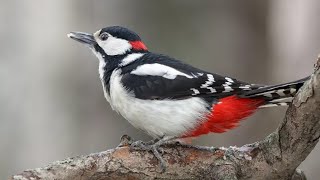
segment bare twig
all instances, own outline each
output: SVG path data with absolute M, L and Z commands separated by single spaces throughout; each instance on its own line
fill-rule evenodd
M 164 173 L 160 172 L 157 159 L 149 152 L 139 151 L 130 151 L 127 146 L 85 156 L 72 157 L 62 161 L 57 161 L 45 167 L 25 171 L 19 174 L 12 176 L 11 179 L 59 179 L 63 180 L 72 179 L 153 179 L 157 178 L 166 179 L 228 179 L 232 180 L 243 179 L 283 179 L 302 180 L 306 178 L 302 171 L 296 169 L 312 150 L 318 142 L 320 135 L 320 72 L 319 68 L 320 60 L 318 59 L 314 73 L 297 94 L 292 105 L 288 109 L 284 119 L 276 131 L 271 134 L 262 141 L 240 147 L 218 148 L 214 148 L 208 150 L 171 145 L 165 146 L 163 156 L 169 166 Z

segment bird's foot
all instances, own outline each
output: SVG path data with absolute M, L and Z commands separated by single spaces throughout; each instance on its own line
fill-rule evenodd
M 116 147 L 121 147 L 130 146 L 133 142 L 132 138 L 128 135 L 122 135 L 120 139 L 120 144 Z
M 157 159 L 159 161 L 161 172 L 165 172 L 166 168 L 166 163 L 162 156 L 162 155 L 164 152 L 164 151 L 160 146 L 170 143 L 173 138 L 171 137 L 164 137 L 160 139 L 155 139 L 148 142 L 138 141 L 133 142 L 130 146 L 131 151 L 132 150 L 145 151 L 151 151 Z
M 148 151 L 152 152 L 159 162 L 161 171 L 164 172 L 166 169 L 166 163 L 162 156 L 164 152 L 164 150 L 160 147 L 164 145 L 173 146 L 177 147 L 178 146 L 188 148 L 194 148 L 200 150 L 210 151 L 212 152 L 216 150 L 218 148 L 213 147 L 201 146 L 194 145 L 182 143 L 175 137 L 163 137 L 159 139 L 154 139 L 150 141 L 146 142 L 140 141 L 142 140 L 134 141 L 133 141 L 131 137 L 127 135 L 123 135 L 121 138 L 120 143 L 118 147 L 130 146 L 130 150 L 143 151 Z
M 140 140 L 136 141 L 133 141 L 131 137 L 127 135 L 123 135 L 120 139 L 120 144 L 116 147 L 122 147 L 129 146 L 130 148 L 130 150 L 145 151 L 151 151 L 158 160 L 160 165 L 161 171 L 164 172 L 166 168 L 166 164 L 160 153 L 163 153 L 163 149 L 159 147 L 167 142 L 166 141 L 167 138 L 155 139 L 152 140 L 147 142 L 144 142 Z

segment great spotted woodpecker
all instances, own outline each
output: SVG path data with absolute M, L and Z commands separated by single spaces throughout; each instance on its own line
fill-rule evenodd
M 309 77 L 293 82 L 271 86 L 257 85 L 248 83 L 232 78 L 204 71 L 167 56 L 150 52 L 136 33 L 123 27 L 113 26 L 101 29 L 92 34 L 77 32 L 68 33 L 68 37 L 87 45 L 99 59 L 99 72 L 105 96 L 111 107 L 137 128 L 145 131 L 153 137 L 162 139 L 148 148 L 146 144 L 142 145 L 145 149 L 152 150 L 163 164 L 163 159 L 160 158 L 156 146 L 175 138 L 193 137 L 210 133 L 222 133 L 238 126 L 239 121 L 251 115 L 259 108 L 288 105 L 298 90 Z

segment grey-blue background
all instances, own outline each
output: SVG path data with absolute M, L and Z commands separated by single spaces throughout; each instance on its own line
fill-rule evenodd
M 320 0 L 272 0 L 268 1 L 258 0 L 193 1 L 189 0 L 159 1 L 135 0 L 137 1 L 113 0 L 106 1 L 100 0 L 87 1 L 83 0 L 28 0 L 24 1 L 14 0 L 7 1 L 1 0 L 0 5 L 0 164 L 0 179 L 5 179 L 10 175 L 26 169 L 43 166 L 55 160 L 60 160 L 70 156 L 81 155 L 105 150 L 117 146 L 121 134 L 128 134 L 136 139 L 149 140 L 148 136 L 134 128 L 120 116 L 113 112 L 103 96 L 102 88 L 98 76 L 98 62 L 88 49 L 67 38 L 66 34 L 70 31 L 82 31 L 93 32 L 105 26 L 120 25 L 130 28 L 139 33 L 150 50 L 170 55 L 203 69 L 254 83 L 274 84 L 302 78 L 310 74 L 316 58 L 320 50 Z M 261 111 L 241 124 L 240 128 L 224 134 L 213 134 L 199 138 L 195 143 L 200 144 L 219 146 L 241 145 L 254 142 L 261 139 L 276 129 L 284 113 L 286 108 L 275 108 Z M 318 145 L 301 167 L 311 180 L 319 177 L 320 153 Z

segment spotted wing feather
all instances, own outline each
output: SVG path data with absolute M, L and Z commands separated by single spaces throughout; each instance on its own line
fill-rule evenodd
M 134 93 L 135 97 L 142 99 L 181 99 L 191 97 L 224 97 L 244 91 L 249 91 L 253 89 L 257 89 L 259 86 L 248 84 L 229 77 L 221 76 L 213 73 L 209 73 L 191 66 L 183 63 L 170 57 L 156 54 L 151 54 L 151 53 L 143 56 L 134 63 L 122 68 L 122 82 L 127 89 Z M 178 72 L 175 77 L 167 74 L 163 75 L 155 73 L 154 71 L 160 71 L 157 69 L 162 67 L 166 67 L 170 70 L 174 69 L 174 72 Z M 137 73 L 137 69 L 144 69 L 144 72 Z M 144 68 L 140 67 L 148 64 L 148 71 Z
M 279 106 L 286 106 L 291 103 L 294 96 L 297 92 L 299 88 L 303 85 L 305 81 L 309 79 L 311 77 L 307 77 L 305 78 L 292 82 L 276 85 L 268 86 L 264 86 L 254 90 L 250 91 L 245 91 L 240 94 L 239 97 L 246 98 L 260 98 L 265 99 L 265 104 L 259 107 L 261 108 Z

